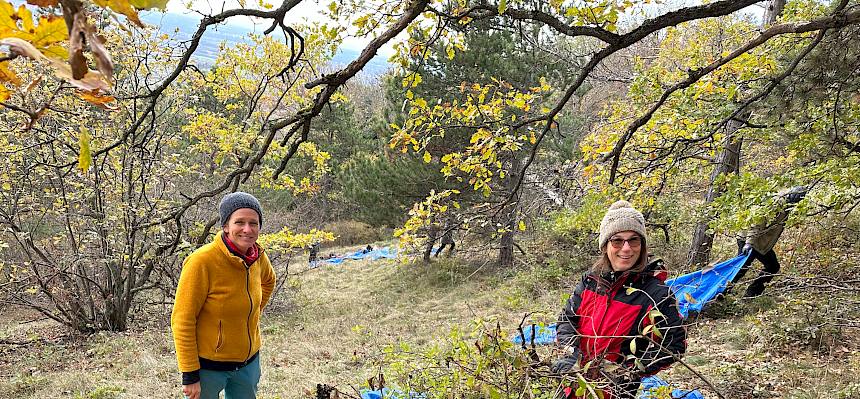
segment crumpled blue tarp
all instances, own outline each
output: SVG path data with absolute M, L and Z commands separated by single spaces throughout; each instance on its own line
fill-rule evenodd
M 396 250 L 389 247 L 382 248 L 369 251 L 363 249 L 359 250 L 353 253 L 338 257 L 327 259 L 321 259 L 318 261 L 331 264 L 340 264 L 347 260 L 360 260 L 365 259 L 372 260 L 376 260 L 384 258 L 389 259 L 396 258 L 397 254 Z
M 656 376 L 650 376 L 642 379 L 641 391 L 637 399 L 650 399 L 654 397 L 651 393 L 651 389 L 655 389 L 664 386 L 668 386 L 668 383 L 664 380 Z M 704 396 L 697 390 L 690 391 L 678 389 L 672 389 L 672 397 L 676 399 L 704 399 Z
M 388 387 L 384 387 L 380 390 L 371 390 L 365 389 L 360 392 L 361 399 L 425 399 L 426 395 L 422 393 L 411 392 L 407 394 L 397 389 L 389 389 Z
M 674 278 L 665 282 L 671 288 L 678 300 L 680 313 L 684 318 L 688 317 L 690 311 L 700 312 L 705 304 L 726 289 L 728 282 L 735 277 L 749 255 L 741 255 L 704 269 Z
M 532 342 L 532 336 L 534 336 L 534 343 L 537 345 L 549 345 L 554 343 L 557 334 L 556 330 L 557 324 L 552 324 L 543 326 L 532 324 L 531 325 L 523 327 L 523 334 L 525 338 L 525 343 L 530 345 Z M 520 335 L 519 331 L 516 331 L 511 341 L 517 344 L 521 344 L 524 340 Z

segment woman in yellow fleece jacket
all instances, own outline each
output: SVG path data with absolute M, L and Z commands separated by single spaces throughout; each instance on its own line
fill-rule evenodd
M 255 398 L 260 375 L 259 351 L 261 344 L 259 324 L 261 310 L 267 303 L 274 289 L 275 275 L 269 259 L 257 243 L 262 221 L 262 211 L 258 200 L 250 194 L 238 192 L 226 195 L 218 205 L 222 229 L 210 243 L 196 250 L 185 259 L 177 288 L 171 321 L 179 369 L 182 373 L 183 394 L 189 399 L 217 399 L 223 390 L 227 399 L 240 399 Z

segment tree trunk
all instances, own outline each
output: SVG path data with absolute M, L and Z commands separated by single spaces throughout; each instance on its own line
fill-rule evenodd
M 436 227 L 432 225 L 427 228 L 427 240 L 424 251 L 423 256 L 423 261 L 426 263 L 431 263 L 431 258 L 432 250 L 435 242 L 437 238 Z
M 767 8 L 763 17 L 763 22 L 762 26 L 770 25 L 775 22 L 779 15 L 783 12 L 787 0 L 770 0 L 768 4 Z
M 519 192 L 515 192 L 519 176 L 521 166 L 521 162 L 519 158 L 514 158 L 511 162 L 510 172 L 508 178 L 505 182 L 505 194 L 511 198 L 511 200 L 500 213 L 501 217 L 500 221 L 505 230 L 500 239 L 500 247 L 498 261 L 498 267 L 509 267 L 513 265 L 515 244 L 514 239 L 518 220 L 519 200 Z
M 717 184 L 717 180 L 721 175 L 738 172 L 742 139 L 736 137 L 736 131 L 743 126 L 743 122 L 732 120 L 726 125 L 726 135 L 723 142 L 723 149 L 719 155 L 717 162 L 710 178 L 710 185 L 705 197 L 705 206 L 709 205 L 724 192 L 724 187 Z M 700 267 L 708 263 L 713 242 L 714 234 L 708 230 L 708 224 L 714 218 L 708 213 L 696 226 L 688 257 L 688 266 Z M 738 115 L 742 120 L 750 116 L 745 111 L 744 115 Z
M 736 120 L 729 121 L 726 126 L 726 134 L 723 144 L 723 149 L 718 156 L 716 165 L 711 175 L 709 188 L 705 197 L 705 208 L 709 205 L 724 192 L 724 187 L 716 184 L 718 178 L 722 175 L 730 173 L 739 173 L 740 163 L 740 158 L 742 139 L 736 136 L 737 131 L 743 127 L 744 121 L 748 120 L 752 112 L 748 109 L 738 115 Z M 708 232 L 708 225 L 714 216 L 707 213 L 696 226 L 688 256 L 688 266 L 699 267 L 706 265 L 709 261 L 714 236 L 713 232 Z M 785 0 L 770 0 L 761 24 L 763 28 L 773 23 L 782 12 L 786 2 Z

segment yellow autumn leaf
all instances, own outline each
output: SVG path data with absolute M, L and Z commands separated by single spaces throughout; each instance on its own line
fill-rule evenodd
M 78 159 L 79 167 L 82 171 L 86 172 L 90 167 L 92 163 L 92 156 L 90 148 L 91 138 L 88 130 L 84 127 L 81 131 L 79 137 L 79 155 Z
M 60 45 L 68 39 L 68 31 L 63 18 L 51 15 L 39 17 L 37 23 L 34 23 L 33 16 L 29 9 L 22 5 L 16 10 L 8 3 L 0 0 L 0 37 L 9 38 L 18 38 L 30 43 L 33 47 L 49 57 L 60 58 L 66 57 L 67 51 Z M 22 21 L 19 28 L 17 21 Z
M 29 41 L 45 55 L 52 58 L 67 58 L 68 52 L 61 44 L 68 40 L 68 30 L 63 19 L 59 17 L 51 16 L 49 17 L 40 17 L 37 24 L 31 34 L 24 36 L 18 36 Z
M 4 85 L 0 84 L 0 101 L 5 101 L 9 99 L 11 95 L 12 92 L 5 87 Z
M 424 162 L 429 164 L 432 160 L 432 157 L 429 152 L 425 151 L 423 158 Z
M 138 26 L 143 28 L 143 25 L 139 18 L 138 13 L 128 0 L 94 0 L 95 4 L 104 8 L 109 8 L 114 11 L 124 15 L 132 22 Z
M 526 231 L 526 225 L 523 220 L 519 221 L 519 226 L 518 226 L 520 231 Z
M 116 102 L 114 96 L 100 94 L 98 91 L 90 91 L 76 90 L 75 93 L 78 97 L 90 103 L 100 107 L 107 110 L 117 110 L 117 105 L 112 103 Z
M 21 85 L 21 81 L 19 77 L 12 71 L 8 67 L 8 62 L 0 63 L 0 82 L 8 82 L 16 86 Z
M 26 32 L 35 31 L 35 26 L 33 22 L 33 17 L 31 12 L 27 9 L 25 5 L 21 4 L 18 9 L 17 14 L 19 19 L 22 23 L 23 31 Z
M 17 20 L 17 14 L 14 9 L 13 5 L 5 1 L 0 1 L 0 36 L 6 36 L 9 32 L 18 31 Z

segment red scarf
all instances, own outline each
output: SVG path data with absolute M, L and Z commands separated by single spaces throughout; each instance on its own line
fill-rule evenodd
M 243 259 L 243 260 L 247 265 L 251 265 L 259 258 L 260 254 L 260 249 L 256 243 L 249 248 L 246 253 L 243 254 L 240 250 L 227 236 L 222 234 L 222 237 L 229 251 L 233 254 Z

